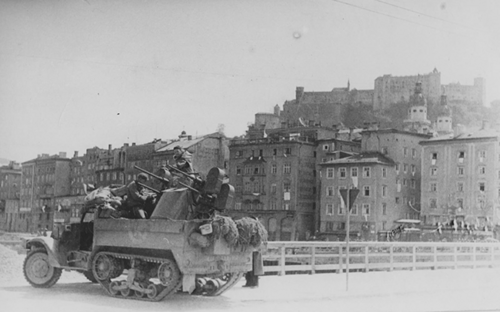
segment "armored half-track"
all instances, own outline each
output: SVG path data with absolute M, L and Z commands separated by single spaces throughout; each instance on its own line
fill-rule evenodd
M 217 296 L 228 290 L 247 272 L 252 270 L 253 266 L 263 264 L 252 264 L 252 253 L 261 251 L 266 242 L 267 233 L 260 222 L 252 218 L 244 218 L 235 221 L 229 217 L 223 215 L 224 210 L 233 206 L 234 188 L 226 182 L 225 175 L 221 169 L 213 168 L 204 180 L 190 174 L 188 179 L 180 183 L 180 187 L 158 191 L 157 204 L 148 219 L 127 219 L 113 216 L 106 202 L 84 207 L 79 224 L 56 224 L 50 237 L 38 237 L 24 241 L 27 253 L 23 268 L 26 279 L 33 287 L 52 287 L 58 280 L 63 270 L 81 271 L 90 281 L 99 283 L 110 296 L 153 301 L 159 301 L 178 291 L 196 295 Z

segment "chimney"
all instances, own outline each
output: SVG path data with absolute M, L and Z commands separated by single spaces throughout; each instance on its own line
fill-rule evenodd
M 188 135 L 187 137 L 188 141 L 191 140 L 192 140 L 192 135 Z
M 134 142 L 133 141 L 132 146 L 136 146 L 136 143 Z
M 72 157 L 77 158 L 79 153 L 77 152 L 79 151 L 74 151 L 74 156 Z
M 112 149 L 112 144 L 109 144 L 108 147 L 108 151 L 111 151 Z

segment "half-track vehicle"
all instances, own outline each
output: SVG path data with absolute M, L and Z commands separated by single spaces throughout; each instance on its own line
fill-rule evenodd
M 235 221 L 223 214 L 224 210 L 233 207 L 234 188 L 227 182 L 224 171 L 218 168 L 211 168 L 205 180 L 194 174 L 181 173 L 184 179 L 179 188 L 167 188 L 161 191 L 148 187 L 157 194 L 157 202 L 148 219 L 127 219 L 113 216 L 113 212 L 106 200 L 83 207 L 80 222 L 71 224 L 55 224 L 50 237 L 35 237 L 24 242 L 27 254 L 23 267 L 25 278 L 34 287 L 48 288 L 56 284 L 63 270 L 82 272 L 91 282 L 98 282 L 110 296 L 153 301 L 159 301 L 176 292 L 180 291 L 198 295 L 217 296 L 228 290 L 247 272 L 252 270 L 252 253 L 261 251 L 266 246 L 267 232 L 258 219 L 244 218 Z M 136 168 L 168 184 L 169 180 L 136 167 Z

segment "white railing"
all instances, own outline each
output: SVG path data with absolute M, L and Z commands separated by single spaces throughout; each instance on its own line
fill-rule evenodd
M 493 267 L 500 266 L 500 243 L 451 243 L 441 242 L 437 243 L 431 242 L 349 242 L 349 271 L 365 271 L 406 269 L 411 270 L 424 269 Z M 267 251 L 263 254 L 264 264 L 264 272 L 272 274 L 284 275 L 288 273 L 308 273 L 335 272 L 340 273 L 345 271 L 347 255 L 345 242 L 269 242 Z

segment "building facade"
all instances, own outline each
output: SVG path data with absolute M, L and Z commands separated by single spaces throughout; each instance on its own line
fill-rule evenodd
M 0 167 L 0 230 L 5 230 L 9 231 L 17 226 L 14 221 L 19 211 L 19 206 L 21 183 L 21 169 L 19 164 L 11 161 L 8 165 Z
M 500 146 L 499 133 L 486 127 L 474 133 L 456 133 L 421 142 L 422 150 L 422 190 L 421 195 L 422 219 L 426 225 L 446 224 L 453 220 L 474 225 L 481 229 L 494 227 L 499 224 L 500 206 Z

